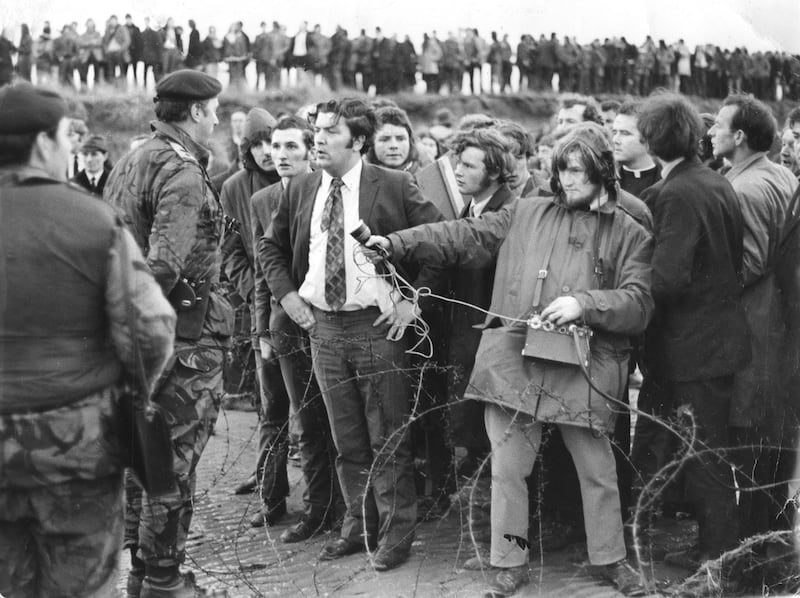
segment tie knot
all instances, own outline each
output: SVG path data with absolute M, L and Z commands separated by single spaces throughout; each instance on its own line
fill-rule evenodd
M 342 179 L 338 177 L 336 177 L 332 179 L 330 189 L 334 192 L 339 191 L 343 185 L 344 184 Z

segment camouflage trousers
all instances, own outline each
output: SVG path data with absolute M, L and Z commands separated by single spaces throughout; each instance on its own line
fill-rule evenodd
M 191 524 L 197 465 L 212 432 L 218 415 L 222 392 L 222 375 L 224 360 L 224 348 L 204 348 L 179 352 L 175 364 L 162 378 L 160 388 L 153 400 L 165 409 L 173 443 L 173 459 L 177 485 L 176 493 L 152 498 L 131 480 L 129 476 L 126 480 L 125 548 L 138 549 L 137 555 L 148 567 L 177 567 L 184 562 L 186 541 Z
M 117 446 L 113 434 L 113 415 L 117 390 L 109 387 L 65 407 L 42 412 L 0 415 L 0 594 L 8 597 L 39 598 L 57 596 L 96 597 L 113 595 L 116 569 L 123 529 L 123 486 Z

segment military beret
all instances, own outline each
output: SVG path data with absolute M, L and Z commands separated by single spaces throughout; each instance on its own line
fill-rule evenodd
M 99 151 L 104 153 L 108 153 L 108 146 L 104 138 L 99 135 L 90 135 L 82 145 L 80 149 L 81 153 L 88 153 L 92 151 Z
M 221 93 L 223 87 L 217 79 L 207 74 L 191 69 L 182 69 L 169 74 L 159 81 L 156 87 L 156 97 L 154 101 L 162 100 L 193 101 L 204 101 L 215 97 Z
M 54 129 L 66 114 L 67 108 L 63 98 L 54 91 L 34 86 L 26 81 L 17 84 L 0 87 L 0 134 L 8 134 L 12 135 L 34 133 Z

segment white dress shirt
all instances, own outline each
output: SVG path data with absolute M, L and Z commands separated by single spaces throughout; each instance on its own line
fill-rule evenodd
M 357 226 L 359 219 L 359 197 L 362 162 L 360 159 L 355 166 L 342 177 L 343 184 L 341 189 L 344 217 L 344 250 L 346 281 L 346 300 L 340 311 L 352 311 L 375 306 L 383 312 L 392 306 L 400 297 L 387 280 L 377 277 L 374 265 L 367 260 L 360 251 L 360 246 L 350 234 Z M 324 311 L 332 311 L 325 299 L 325 275 L 328 231 L 321 231 L 322 217 L 333 177 L 322 170 L 322 180 L 314 201 L 310 225 L 309 268 L 306 276 L 299 290 L 300 297 L 310 304 Z

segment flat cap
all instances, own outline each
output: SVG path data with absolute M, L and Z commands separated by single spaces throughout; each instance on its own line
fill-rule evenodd
M 67 108 L 63 98 L 54 91 L 34 86 L 26 81 L 12 85 L 0 86 L 0 134 L 8 134 L 15 135 L 19 134 L 36 133 L 50 130 L 56 127 L 62 118 L 66 116 Z
M 163 99 L 167 100 L 188 101 L 204 101 L 215 97 L 221 93 L 222 85 L 216 78 L 196 70 L 188 69 L 183 69 L 171 73 L 166 76 L 157 84 L 155 101 Z
M 82 145 L 80 149 L 81 153 L 88 153 L 92 151 L 99 151 L 104 153 L 108 153 L 108 145 L 106 142 L 105 138 L 99 135 L 90 135 Z

